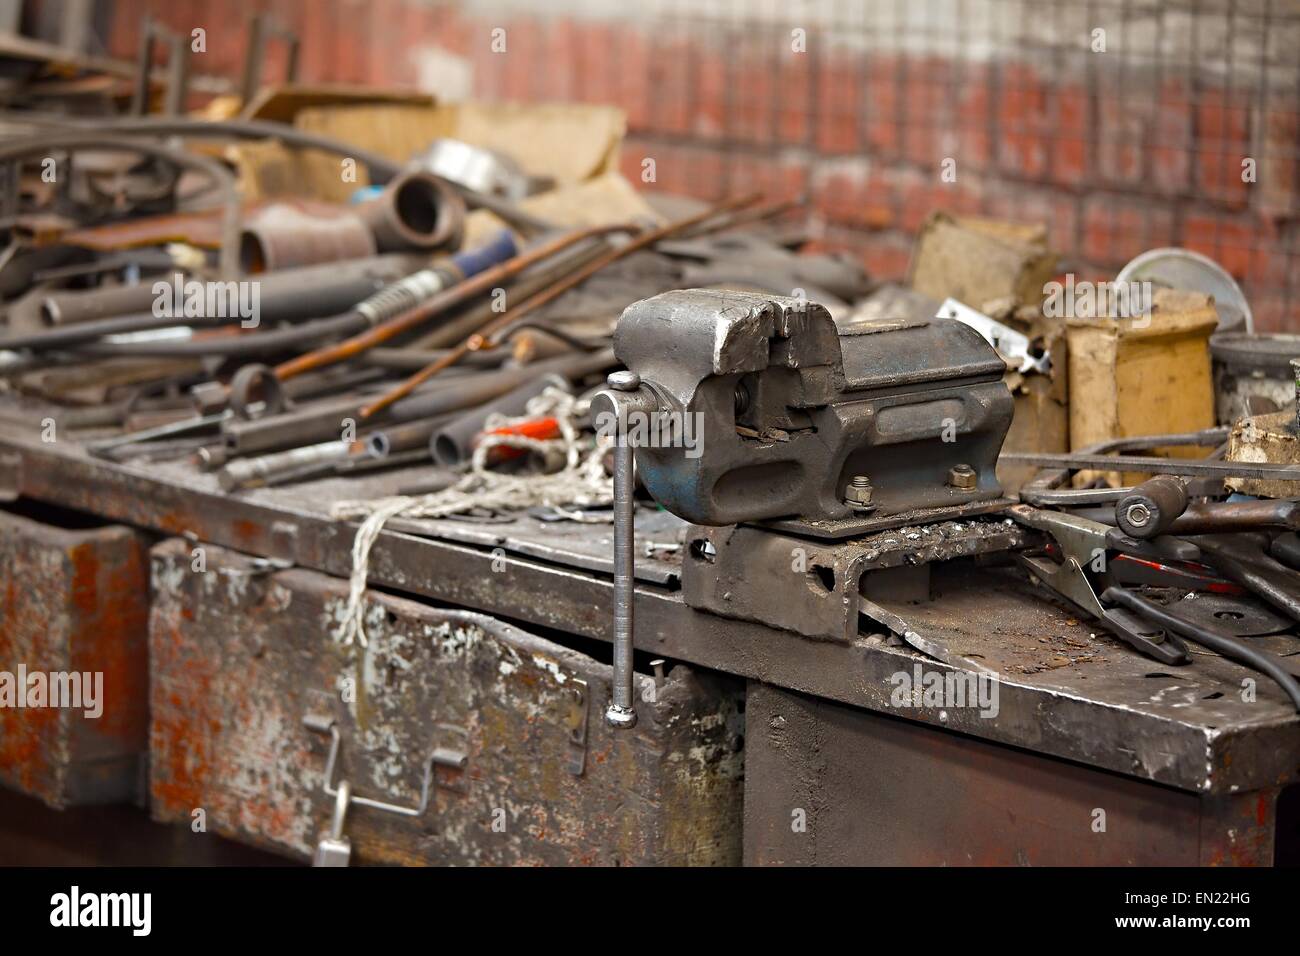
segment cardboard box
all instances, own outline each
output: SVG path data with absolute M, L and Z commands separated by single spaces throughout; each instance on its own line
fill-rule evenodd
M 1067 321 L 1068 337 L 1071 447 L 1075 450 L 1110 439 L 1193 431 L 1211 427 L 1215 424 L 1213 386 L 1208 341 L 1219 320 L 1211 299 L 1198 293 L 1158 290 L 1154 295 L 1149 316 L 1125 319 L 1072 317 Z M 1109 473 L 1111 484 L 1144 480 L 1142 475 Z M 1198 458 L 1205 453 L 1199 449 L 1168 449 L 1167 454 Z M 1078 479 L 1089 480 L 1089 473 L 1081 473 Z

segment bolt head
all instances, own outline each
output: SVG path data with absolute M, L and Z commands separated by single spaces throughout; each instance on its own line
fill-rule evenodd
M 948 484 L 955 489 L 964 490 L 975 490 L 978 486 L 978 474 L 969 464 L 959 464 L 950 469 L 948 475 Z
M 641 386 L 641 378 L 637 373 L 627 370 L 621 370 L 609 374 L 607 378 L 607 387 L 619 391 L 633 391 Z
M 635 709 L 627 708 L 611 703 L 607 708 L 605 714 L 606 724 L 615 729 L 630 729 L 636 726 L 637 716 Z
M 1138 503 L 1134 503 L 1128 507 L 1125 513 L 1126 520 L 1133 526 L 1138 528 L 1145 527 L 1150 521 L 1152 516 L 1150 511 L 1144 504 Z

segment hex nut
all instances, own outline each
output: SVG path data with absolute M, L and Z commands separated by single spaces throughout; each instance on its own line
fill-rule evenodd
M 948 484 L 952 487 L 959 490 L 975 490 L 978 485 L 978 474 L 969 464 L 960 464 L 952 467 L 948 474 Z
M 867 476 L 859 475 L 853 477 L 845 491 L 844 500 L 850 507 L 861 508 L 870 506 L 872 501 L 873 489 Z

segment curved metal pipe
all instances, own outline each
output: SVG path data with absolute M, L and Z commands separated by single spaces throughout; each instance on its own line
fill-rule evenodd
M 220 188 L 223 204 L 222 233 L 218 269 L 221 276 L 233 278 L 238 275 L 238 242 L 241 214 L 240 202 L 234 176 L 222 165 L 214 160 L 171 147 L 125 137 L 78 131 L 41 134 L 0 145 L 0 162 L 14 162 L 34 155 L 47 154 L 54 150 L 69 150 L 88 149 L 138 153 L 205 174 Z

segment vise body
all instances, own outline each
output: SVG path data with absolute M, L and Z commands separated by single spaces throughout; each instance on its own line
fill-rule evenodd
M 639 379 L 657 414 L 688 421 L 698 447 L 689 456 L 669 442 L 637 447 L 637 471 L 646 489 L 666 509 L 695 524 L 713 526 L 774 520 L 787 529 L 826 538 L 854 535 L 909 514 L 917 520 L 971 512 L 970 506 L 1001 499 L 995 464 L 1012 416 L 1012 397 L 1001 379 L 1006 365 L 975 330 L 951 320 L 889 322 L 839 329 L 825 308 L 802 300 L 731 291 L 688 290 L 665 293 L 633 304 L 622 315 L 614 337 L 615 354 Z
M 931 562 L 1021 546 L 1023 533 L 1010 523 L 965 520 L 1009 505 L 996 478 L 996 462 L 1014 412 L 1003 360 L 975 330 L 949 319 L 883 322 L 839 329 L 824 307 L 798 299 L 726 290 L 681 290 L 639 301 L 625 310 L 616 328 L 613 348 L 628 371 L 615 373 L 592 404 L 593 420 L 618 423 L 615 459 L 615 695 L 606 716 L 615 727 L 635 724 L 631 690 L 633 585 L 633 450 L 636 476 L 661 506 L 689 522 L 681 582 L 686 603 L 700 611 L 760 622 L 818 639 L 849 641 L 858 633 L 860 612 L 897 631 L 899 619 L 872 599 L 925 600 Z

